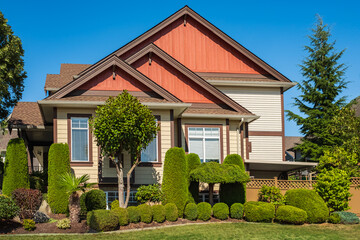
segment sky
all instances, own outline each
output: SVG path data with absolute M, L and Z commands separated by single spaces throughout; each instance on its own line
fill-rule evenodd
M 47 73 L 58 74 L 60 70 L 60 63 L 74 63 L 93 64 L 143 33 L 186 5 L 190 7 L 202 16 L 294 82 L 302 82 L 302 77 L 299 65 L 306 56 L 304 46 L 309 44 L 308 36 L 316 21 L 316 14 L 320 15 L 326 24 L 331 27 L 332 41 L 336 41 L 335 47 L 338 51 L 347 49 L 340 61 L 347 66 L 345 78 L 349 82 L 348 87 L 340 96 L 346 96 L 349 101 L 360 95 L 360 19 L 359 15 L 360 1 L 309 1 L 305 0 L 299 1 L 209 1 L 119 1 L 65 0 L 59 1 L 25 0 L 9 1 L 1 0 L 0 5 L 0 10 L 4 15 L 15 34 L 21 38 L 25 52 L 24 58 L 27 75 L 22 101 L 36 101 L 45 98 L 44 88 Z M 297 108 L 293 106 L 294 98 L 302 93 L 294 87 L 284 93 L 285 110 L 297 112 Z M 300 136 L 299 128 L 294 122 L 285 120 L 285 136 Z

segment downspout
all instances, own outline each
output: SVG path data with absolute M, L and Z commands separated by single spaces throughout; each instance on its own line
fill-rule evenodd
M 241 121 L 240 121 L 238 126 L 236 130 L 237 132 L 237 154 L 240 155 L 240 127 L 244 121 L 244 118 L 241 118 Z

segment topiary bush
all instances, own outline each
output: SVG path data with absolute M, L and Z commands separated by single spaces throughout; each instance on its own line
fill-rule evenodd
M 190 172 L 195 169 L 201 165 L 201 161 L 198 155 L 194 153 L 190 153 L 186 155 L 187 169 L 188 176 L 187 177 L 189 181 L 189 191 L 190 201 L 198 203 L 199 201 L 199 182 L 197 181 L 191 181 L 190 178 Z
M 197 205 L 194 203 L 188 203 L 185 208 L 184 215 L 186 219 L 193 221 L 197 219 L 198 214 L 197 209 Z
M 337 224 L 339 224 L 341 221 L 341 216 L 340 218 L 339 214 L 335 213 L 331 213 L 328 219 L 328 223 Z
M 15 189 L 22 188 L 30 188 L 29 176 L 28 169 L 28 160 L 26 147 L 23 138 L 17 138 L 10 140 L 7 146 L 5 162 L 4 167 L 4 172 L 3 179 L 2 192 L 4 195 L 11 196 L 11 194 Z
M 131 206 L 127 208 L 127 210 L 130 224 L 131 223 L 136 223 L 140 222 L 140 214 L 138 208 L 134 206 Z
M 223 220 L 224 220 L 228 219 L 229 215 L 229 208 L 227 204 L 225 203 L 216 203 L 213 207 L 213 216 L 218 219 Z
M 160 188 L 159 184 L 152 184 L 154 185 L 140 186 L 137 190 L 137 191 L 135 195 L 136 200 L 140 203 L 143 204 L 148 202 L 152 202 L 157 203 L 162 202 L 163 194 Z
M 119 208 L 113 209 L 111 211 L 116 214 L 119 220 L 119 225 L 121 226 L 125 226 L 129 224 L 129 217 L 127 209 L 118 207 Z
M 178 213 L 178 209 L 176 205 L 173 203 L 169 203 L 165 205 L 165 213 L 166 219 L 167 221 L 171 221 L 173 222 L 177 220 L 179 215 Z
M 354 213 L 342 211 L 337 211 L 339 212 L 333 212 L 332 215 L 338 215 L 340 218 L 340 222 L 338 223 L 347 224 L 359 224 L 359 217 Z
M 288 205 L 283 205 L 285 206 L 279 206 L 276 211 L 276 221 L 280 222 L 281 223 L 292 224 L 301 225 L 305 223 L 307 219 L 307 213 L 303 210 L 299 208 Z
M 93 189 L 86 193 L 85 199 L 85 203 L 87 211 L 91 211 L 101 209 L 106 209 L 106 196 L 105 192 L 99 189 Z
M 50 146 L 48 157 L 48 202 L 53 213 L 66 213 L 68 207 L 68 203 L 69 195 L 65 191 L 60 185 L 59 176 L 60 176 L 66 173 L 70 173 L 70 169 L 69 150 L 68 144 L 59 143 L 55 143 Z
M 243 204 L 239 203 L 233 203 L 235 204 L 231 205 L 230 210 L 230 217 L 234 219 L 242 219 L 243 217 L 244 212 L 244 208 Z
M 96 210 L 88 212 L 87 217 L 87 223 L 89 227 L 97 231 L 110 231 L 114 230 L 118 227 L 119 221 L 118 217 L 115 213 L 108 210 L 98 209 L 100 210 Z
M 23 225 L 24 229 L 28 231 L 32 231 L 36 229 L 35 222 L 31 219 L 24 219 L 23 221 Z
M 70 219 L 66 218 L 62 219 L 61 219 L 57 221 L 56 226 L 57 228 L 62 229 L 66 229 L 71 228 L 71 223 Z
M 175 203 L 178 209 L 179 218 L 183 216 L 184 211 L 189 195 L 188 186 L 187 165 L 186 160 L 185 153 L 184 149 L 175 147 L 170 149 L 166 152 L 163 173 L 162 189 L 164 196 L 164 204 L 171 203 Z
M 141 222 L 147 223 L 151 223 L 152 221 L 153 215 L 152 211 L 152 207 L 151 206 L 146 204 L 142 204 L 137 207 L 139 211 L 140 214 L 140 218 Z
M 197 218 L 200 220 L 204 221 L 208 221 L 211 217 L 212 213 L 212 209 L 210 204 L 206 202 L 202 202 L 197 204 L 197 210 L 198 214 Z
M 152 205 L 153 219 L 156 222 L 161 223 L 165 221 L 165 207 L 162 205 L 154 205 L 153 207 Z
M 251 202 L 246 202 L 244 205 L 244 209 L 245 219 L 250 222 L 272 222 L 272 221 L 275 217 L 275 205 L 271 203 L 261 202 L 249 201 Z
M 305 210 L 308 216 L 307 221 L 309 223 L 322 223 L 327 220 L 329 215 L 329 211 L 324 201 L 314 190 L 302 189 L 293 189 L 287 191 L 285 195 L 285 201 L 286 205 L 290 205 Z
M 281 193 L 279 188 L 274 186 L 269 186 L 263 185 L 258 194 L 258 201 L 266 202 L 275 204 L 276 205 L 283 205 L 284 203 L 284 197 Z
M 21 189 L 17 189 L 12 192 L 12 198 L 16 204 L 20 209 L 19 215 L 21 219 L 31 219 L 33 218 L 35 213 L 39 208 L 41 206 L 42 200 L 42 195 L 41 191 L 33 189 L 29 189 L 19 188 Z

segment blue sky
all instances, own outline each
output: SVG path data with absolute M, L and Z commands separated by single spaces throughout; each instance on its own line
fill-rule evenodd
M 21 38 L 25 52 L 25 69 L 28 75 L 25 85 L 22 101 L 35 101 L 45 97 L 43 88 L 47 73 L 59 73 L 61 63 L 94 63 L 141 34 L 187 4 L 201 15 L 293 81 L 301 82 L 302 78 L 299 66 L 306 55 L 303 49 L 309 42 L 307 38 L 316 20 L 315 15 L 320 14 L 326 23 L 331 26 L 333 36 L 338 50 L 347 49 L 341 61 L 347 65 L 346 80 L 349 81 L 348 88 L 342 93 L 350 100 L 360 95 L 360 20 L 359 16 L 360 2 L 356 1 L 105 1 L 66 1 L 35 1 L 20 0 L 16 1 L 1 1 L 0 10 L 8 20 L 15 34 Z M 294 96 L 301 94 L 295 87 L 285 92 L 285 109 L 296 110 L 292 105 Z M 299 135 L 298 128 L 294 122 L 285 121 L 285 132 L 287 136 Z

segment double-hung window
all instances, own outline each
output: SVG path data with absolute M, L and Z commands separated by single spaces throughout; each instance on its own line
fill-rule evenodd
M 212 161 L 220 163 L 220 156 L 221 158 L 220 149 L 220 127 L 188 127 L 188 139 L 189 145 L 188 143 L 190 153 L 195 153 L 199 155 L 201 162 L 210 162 Z
M 141 162 L 158 162 L 158 133 L 156 136 L 149 144 L 141 153 Z
M 88 118 L 86 117 L 71 117 L 71 160 L 73 161 L 77 161 L 82 162 L 89 161 L 89 135 Z

